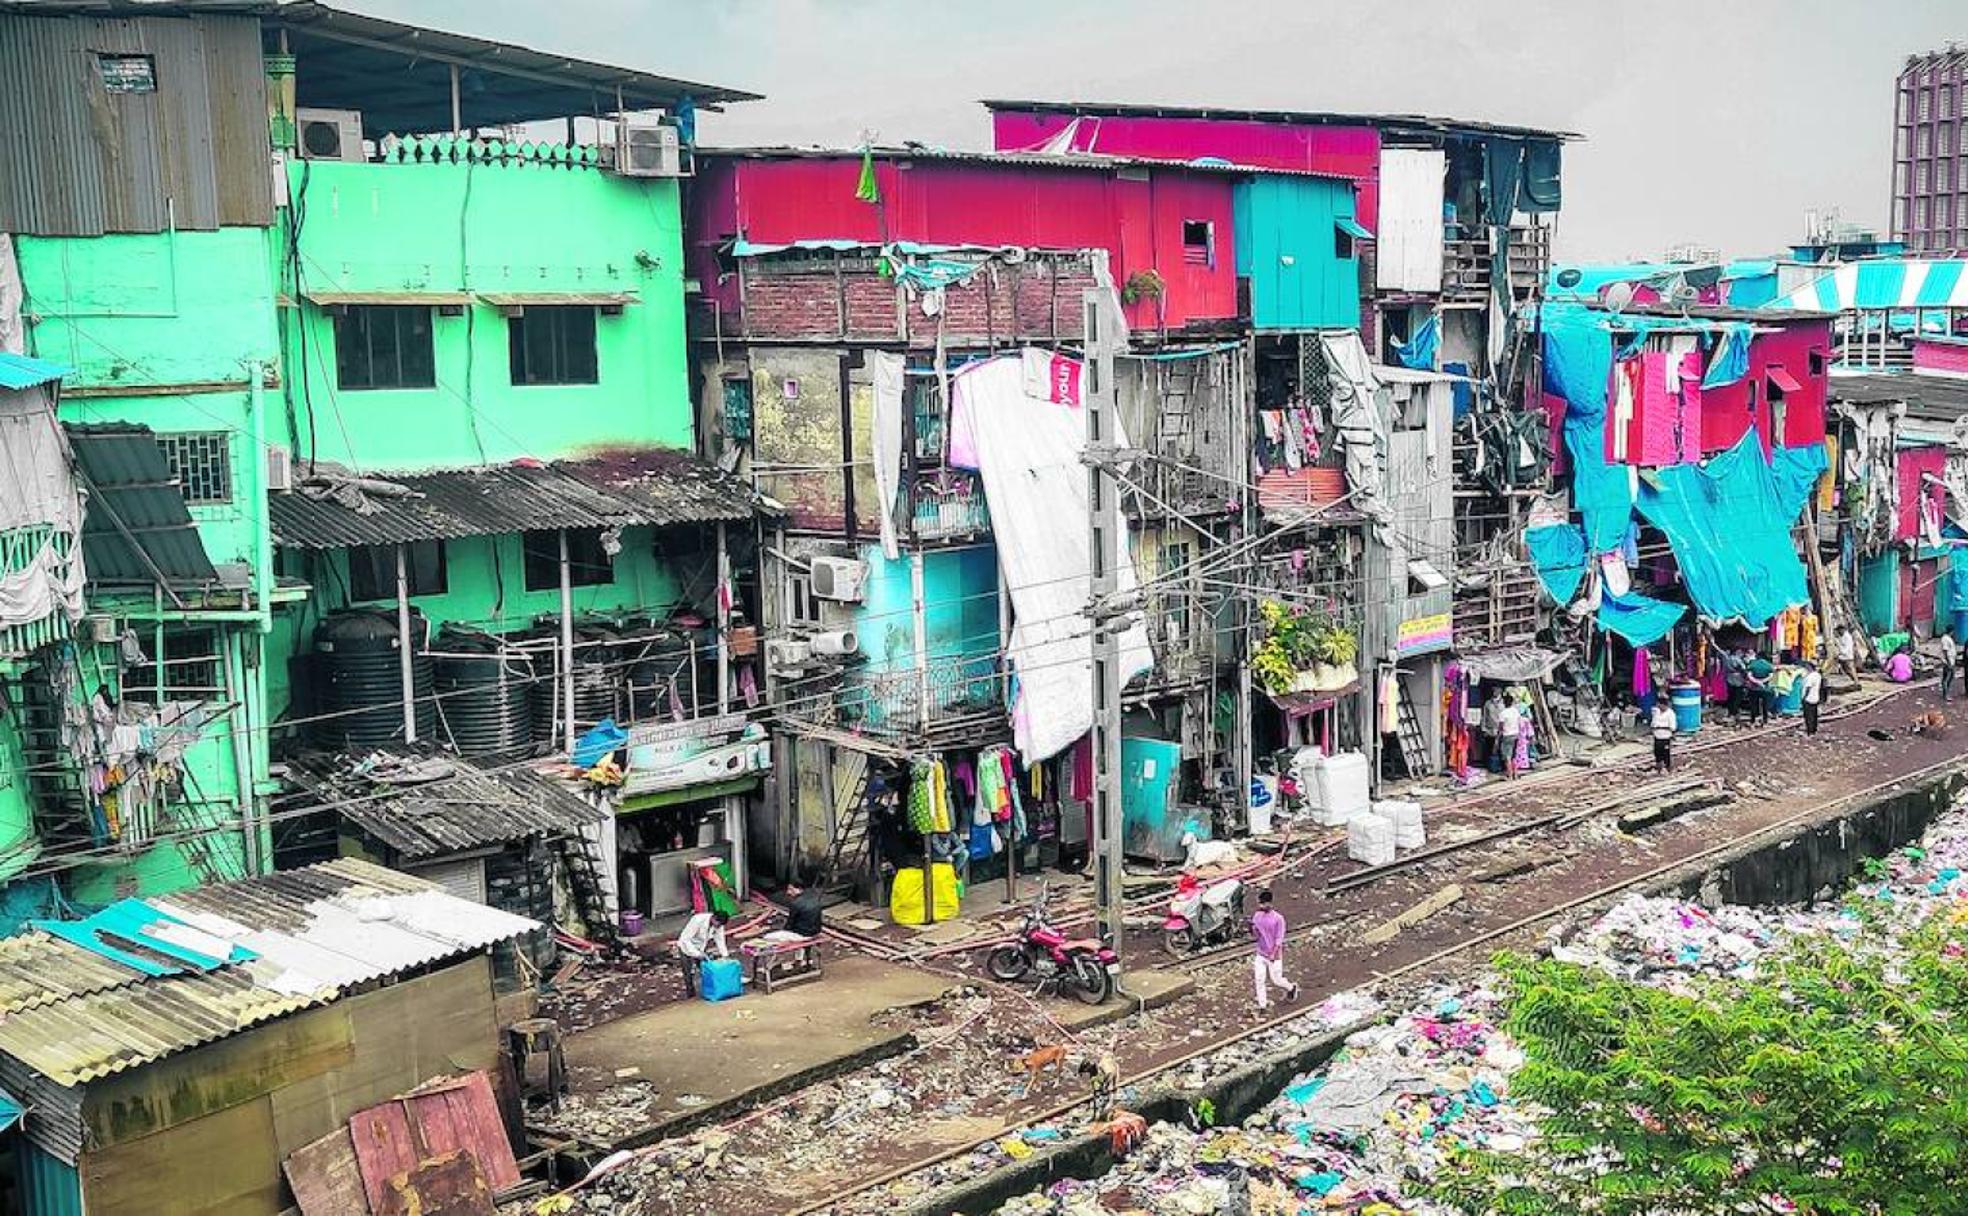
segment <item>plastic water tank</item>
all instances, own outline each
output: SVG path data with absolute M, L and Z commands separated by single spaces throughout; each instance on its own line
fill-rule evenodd
M 359 750 L 404 741 L 400 649 L 396 613 L 377 610 L 348 610 L 331 614 L 314 629 L 317 713 L 327 716 L 311 724 L 310 733 L 319 744 L 337 750 Z M 412 658 L 412 692 L 416 699 L 415 720 L 420 740 L 432 738 L 437 719 L 433 701 L 433 664 L 422 643 L 426 630 L 423 615 L 413 610 L 410 614 Z

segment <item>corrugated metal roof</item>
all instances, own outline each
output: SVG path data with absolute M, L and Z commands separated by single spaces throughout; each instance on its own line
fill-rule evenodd
M 145 900 L 155 910 L 251 952 L 256 957 L 206 970 L 154 977 L 110 962 L 91 951 L 34 930 L 0 942 L 0 1052 L 60 1085 L 73 1086 L 210 1042 L 289 1012 L 333 1001 L 343 988 L 480 950 L 539 928 L 533 921 L 450 895 L 425 881 L 350 858 L 301 869 Z
M 151 585 L 159 572 L 173 588 L 215 584 L 218 578 L 164 455 L 149 427 L 120 423 L 92 425 L 66 424 L 65 429 L 90 494 L 83 530 L 84 554 L 90 582 L 103 585 Z
M 1827 378 L 1827 396 L 1830 401 L 1860 404 L 1906 403 L 1908 415 L 1926 420 L 1950 420 L 1968 415 L 1968 380 L 1914 373 L 1852 375 L 1835 372 Z
M 1118 156 L 1079 152 L 1058 153 L 986 151 L 911 146 L 864 149 L 788 146 L 760 146 L 752 147 L 697 147 L 696 156 L 764 160 L 855 159 L 871 154 L 877 161 L 924 161 L 986 166 L 1007 166 L 1113 172 L 1120 169 L 1149 169 L 1161 171 L 1188 171 L 1244 177 L 1256 175 L 1316 178 L 1337 181 L 1351 181 L 1345 175 L 1312 170 L 1241 166 L 1213 158 L 1185 160 Z
M 1580 134 L 1561 130 L 1423 115 L 1251 109 L 1130 103 L 996 99 L 983 99 L 980 104 L 993 111 L 1023 111 L 1069 115 L 1189 118 L 1293 124 L 1366 126 L 1397 134 L 1470 135 L 1497 135 L 1521 137 L 1547 137 L 1568 140 L 1583 139 Z
M 74 372 L 72 368 L 23 355 L 0 353 L 0 389 L 21 390 L 60 380 Z
M 517 464 L 389 475 L 387 479 L 409 491 L 400 497 L 362 491 L 346 481 L 321 483 L 270 497 L 275 543 L 288 548 L 326 549 L 561 528 L 602 529 L 635 525 L 662 526 L 748 519 L 754 512 L 753 492 L 743 482 L 681 451 L 646 450 L 551 464 Z
M 564 837 L 607 817 L 606 811 L 585 802 L 560 784 L 523 768 L 489 773 L 458 757 L 441 757 L 450 770 L 433 776 L 434 785 L 407 785 L 379 779 L 372 765 L 354 773 L 345 757 L 304 758 L 294 763 L 295 779 L 321 802 L 406 859 L 420 859 L 537 836 Z M 390 753 L 385 756 L 427 765 L 432 758 Z

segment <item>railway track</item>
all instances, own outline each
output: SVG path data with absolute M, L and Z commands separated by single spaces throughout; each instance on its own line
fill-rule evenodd
M 1833 815 L 1840 809 L 1891 788 L 1967 766 L 1968 759 L 1956 756 L 1898 775 L 1823 804 L 1817 804 L 1685 855 L 1471 937 L 1376 976 L 1383 982 L 1410 975 L 1654 881 L 1669 874 L 1767 838 L 1775 838 L 1805 822 Z M 1018 1128 L 1055 1121 L 1086 1103 L 1082 1096 L 1029 1115 L 982 1136 L 943 1149 L 887 1171 L 852 1188 L 795 1210 L 790 1216 L 819 1216 L 902 1178 L 970 1153 Z M 1122 1086 L 1136 1086 L 1217 1052 L 1223 1051 L 1310 1015 L 1311 1009 L 1301 1008 L 1252 1025 L 1229 1036 L 1124 1077 Z M 1250 947 L 1241 945 L 1212 953 L 1197 966 L 1209 966 L 1248 952 Z

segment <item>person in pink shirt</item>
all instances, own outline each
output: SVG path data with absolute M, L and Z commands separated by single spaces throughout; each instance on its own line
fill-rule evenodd
M 1250 922 L 1257 944 L 1252 958 L 1255 989 L 1256 1007 L 1260 1012 L 1269 1009 L 1269 986 L 1274 985 L 1286 993 L 1288 1000 L 1297 1000 L 1299 987 L 1287 980 L 1283 970 L 1283 952 L 1286 933 L 1286 919 L 1274 908 L 1272 893 L 1265 889 L 1258 896 L 1259 909 Z

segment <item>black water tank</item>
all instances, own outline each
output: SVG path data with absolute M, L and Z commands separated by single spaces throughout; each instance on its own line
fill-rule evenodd
M 318 744 L 338 750 L 360 750 L 404 741 L 402 691 L 397 622 L 395 612 L 354 609 L 329 614 L 314 630 L 318 714 L 331 715 L 313 723 L 310 732 Z M 415 719 L 420 739 L 432 739 L 437 717 L 431 697 L 433 690 L 432 662 L 423 645 L 426 627 L 421 613 L 410 612 L 413 694 L 416 699 Z
M 613 631 L 598 627 L 584 627 L 576 630 L 573 700 L 577 734 L 602 720 L 618 716 L 618 697 L 626 685 Z M 543 677 L 534 682 L 532 700 L 535 735 L 543 741 L 550 741 L 556 750 L 563 744 L 565 682 L 560 673 L 560 653 L 556 634 L 552 651 L 536 661 L 537 674 Z
M 534 727 L 531 710 L 535 671 L 532 660 L 523 652 L 490 635 L 447 628 L 438 633 L 434 666 L 442 733 L 464 757 L 502 762 L 524 758 L 534 751 Z

